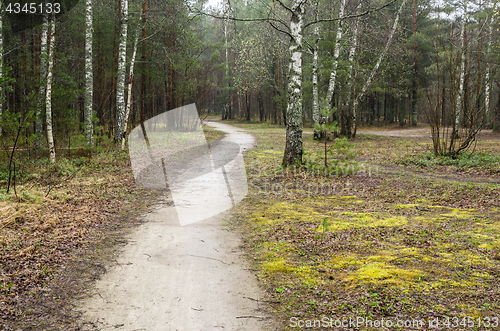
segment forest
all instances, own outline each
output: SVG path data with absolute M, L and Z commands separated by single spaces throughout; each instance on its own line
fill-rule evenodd
M 72 300 L 106 272 L 110 261 L 125 232 L 140 226 L 139 216 L 163 200 L 164 190 L 148 190 L 135 184 L 128 153 L 129 132 L 159 115 L 195 103 L 208 143 L 223 140 L 224 132 L 206 125 L 209 121 L 228 124 L 252 134 L 258 143 L 244 154 L 249 186 L 248 196 L 235 210 L 231 224 L 238 229 L 269 302 L 268 312 L 286 329 L 292 329 L 289 318 L 369 316 L 418 317 L 428 322 L 433 316 L 467 317 L 469 324 L 495 317 L 500 305 L 496 274 L 500 269 L 500 213 L 500 87 L 499 8 L 496 0 L 192 0 L 46 0 L 16 1 L 2 0 L 0 19 L 0 319 L 8 330 L 69 329 L 76 320 Z M 448 294 L 439 297 L 437 289 Z

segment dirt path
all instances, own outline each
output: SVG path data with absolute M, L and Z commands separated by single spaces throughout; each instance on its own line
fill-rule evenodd
M 381 129 L 361 129 L 357 130 L 357 134 L 369 134 L 387 137 L 406 138 L 432 138 L 431 127 L 415 128 L 408 128 L 404 127 L 400 129 L 385 130 Z M 482 131 L 478 135 L 478 137 L 487 137 L 490 139 L 497 139 L 499 138 L 497 134 L 493 134 L 491 129 L 480 130 Z M 451 128 L 447 131 L 450 132 Z
M 225 330 L 278 330 L 265 310 L 263 295 L 239 246 L 240 242 L 236 234 L 223 229 L 224 214 L 203 221 L 180 227 L 175 208 L 166 204 L 144 216 L 145 222 L 129 236 L 128 243 L 111 269 L 97 283 L 90 297 L 78 305 L 83 314 L 80 324 L 81 330 L 133 330 L 164 331 L 177 330 L 188 331 Z M 243 130 L 221 123 L 209 123 L 210 126 L 227 133 L 225 140 L 238 143 L 244 149 L 252 148 L 254 138 Z

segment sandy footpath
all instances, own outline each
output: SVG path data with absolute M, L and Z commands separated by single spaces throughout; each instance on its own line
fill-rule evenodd
M 117 262 L 96 284 L 88 299 L 80 302 L 79 309 L 84 313 L 80 325 L 81 330 L 118 330 L 137 331 L 141 330 L 156 331 L 254 330 L 279 330 L 266 312 L 262 291 L 258 288 L 257 280 L 239 247 L 238 235 L 223 229 L 224 214 L 197 223 L 180 227 L 174 206 L 164 205 L 144 216 L 144 223 L 128 237 L 128 243 L 118 257 Z M 244 149 L 251 148 L 254 142 L 253 137 L 242 130 L 226 124 L 211 122 L 210 126 L 227 133 L 225 139 L 239 144 Z

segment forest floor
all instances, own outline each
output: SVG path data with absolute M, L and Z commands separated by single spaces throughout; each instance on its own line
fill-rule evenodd
M 228 122 L 246 129 L 257 138 L 256 147 L 247 153 L 245 159 L 250 189 L 248 196 L 238 207 L 230 225 L 240 236 L 254 269 L 266 291 L 272 309 L 285 329 L 311 325 L 321 319 L 322 327 L 351 320 L 358 323 L 352 330 L 381 330 L 380 321 L 413 323 L 414 329 L 431 329 L 428 323 L 438 323 L 443 329 L 464 330 L 497 329 L 500 307 L 500 152 L 499 135 L 487 132 L 479 137 L 473 155 L 454 160 L 433 157 L 427 129 L 373 128 L 361 130 L 351 145 L 328 141 L 329 162 L 337 164 L 335 174 L 321 174 L 323 142 L 314 141 L 311 134 L 304 134 L 305 159 L 309 168 L 286 172 L 280 168 L 285 140 L 285 128 L 265 124 L 241 124 Z M 0 330 L 68 330 L 78 317 L 74 310 L 75 299 L 83 297 L 85 290 L 105 273 L 125 244 L 124 238 L 144 222 L 139 217 L 161 205 L 164 192 L 142 190 L 135 185 L 126 153 L 117 152 L 114 145 L 99 147 L 92 158 L 79 157 L 63 158 L 54 167 L 41 160 L 20 163 L 16 194 L 0 192 Z M 223 133 L 208 129 L 207 140 L 221 140 Z M 398 329 L 412 330 L 408 325 Z
M 162 204 L 166 192 L 159 190 L 143 190 L 135 184 L 128 154 L 112 143 L 99 143 L 91 158 L 82 155 L 81 151 L 72 151 L 71 155 L 61 152 L 55 165 L 49 165 L 47 156 L 21 155 L 17 159 L 16 185 L 6 194 L 7 160 L 0 159 L 0 276 L 0 330 L 68 330 L 80 316 L 74 311 L 76 299 L 83 298 L 87 290 L 106 272 L 110 262 L 114 261 L 124 245 L 126 235 L 143 223 L 141 216 Z M 205 134 L 208 141 L 220 140 L 225 134 L 207 128 Z
M 301 326 L 319 330 L 334 327 L 356 330 L 423 329 L 477 330 L 498 329 L 500 314 L 500 157 L 499 135 L 487 132 L 479 136 L 474 153 L 456 160 L 432 157 L 428 128 L 407 129 L 391 128 L 362 129 L 351 145 L 340 142 L 328 142 L 327 149 L 332 151 L 329 163 L 336 163 L 334 174 L 326 175 L 319 170 L 323 164 L 324 142 L 313 141 L 312 134 L 304 134 L 305 168 L 294 171 L 280 170 L 286 130 L 269 125 L 234 124 L 245 128 L 257 137 L 257 147 L 247 154 L 247 167 L 252 188 L 234 223 L 243 229 L 245 244 L 254 261 L 259 278 L 274 302 L 272 307 L 286 329 L 295 329 Z

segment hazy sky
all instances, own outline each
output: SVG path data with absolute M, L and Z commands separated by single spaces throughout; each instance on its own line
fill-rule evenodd
M 209 6 L 214 7 L 219 5 L 222 1 L 220 0 L 209 0 L 207 4 L 207 6 Z

